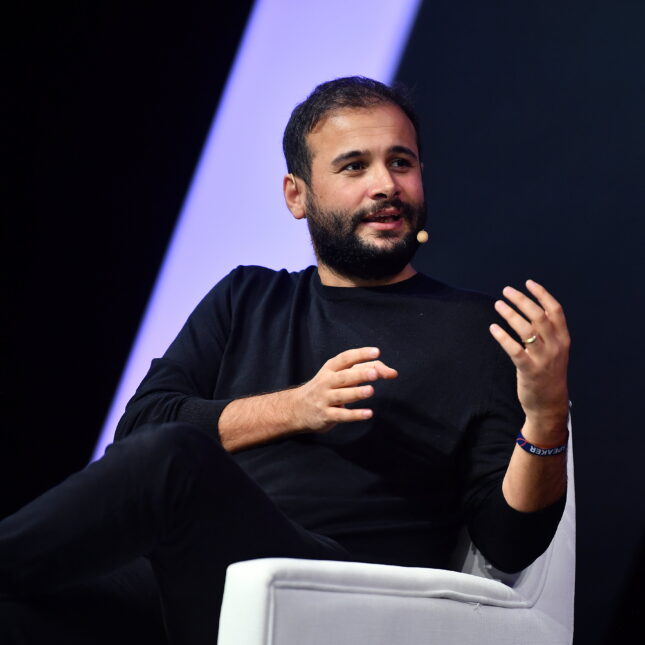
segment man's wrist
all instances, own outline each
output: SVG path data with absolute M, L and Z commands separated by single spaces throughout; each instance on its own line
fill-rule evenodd
M 560 415 L 533 417 L 527 416 L 524 425 L 521 430 L 521 433 L 526 440 L 535 445 L 545 448 L 552 448 L 560 446 L 566 443 L 568 439 L 568 426 L 567 428 L 568 415 Z
M 286 390 L 240 398 L 232 401 L 226 406 L 219 417 L 218 430 L 221 442 L 225 449 L 231 451 L 271 441 L 280 437 L 301 432 L 300 421 L 298 416 L 299 398 L 298 388 L 291 388 Z
M 533 444 L 526 439 L 520 431 L 516 440 L 517 445 L 528 453 L 539 456 L 555 456 L 561 454 L 567 450 L 568 444 L 568 438 L 561 444 L 557 446 L 544 446 Z

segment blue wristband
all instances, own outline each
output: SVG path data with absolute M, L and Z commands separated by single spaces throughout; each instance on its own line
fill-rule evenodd
M 551 448 L 542 448 L 527 441 L 520 431 L 517 438 L 516 442 L 520 447 L 531 454 L 539 456 L 552 456 L 560 454 L 567 450 L 567 443 L 557 447 Z

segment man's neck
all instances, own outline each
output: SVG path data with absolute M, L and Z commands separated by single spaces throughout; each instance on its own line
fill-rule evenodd
M 396 283 L 410 278 L 418 272 L 409 264 L 400 272 L 392 276 L 373 280 L 369 279 L 365 280 L 353 277 L 345 276 L 335 272 L 331 268 L 324 264 L 319 262 L 318 267 L 318 273 L 322 284 L 326 286 L 339 287 L 368 287 L 383 286 Z

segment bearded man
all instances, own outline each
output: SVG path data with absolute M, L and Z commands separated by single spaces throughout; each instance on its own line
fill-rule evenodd
M 203 299 L 163 357 L 155 361 L 127 408 L 107 455 L 0 524 L 3 612 L 14 617 L 4 642 L 30 642 L 26 636 L 56 629 L 67 642 L 130 642 L 215 643 L 225 569 L 231 562 L 269 556 L 352 560 L 447 568 L 458 530 L 465 525 L 478 548 L 499 569 L 515 572 L 527 566 L 548 547 L 564 507 L 568 403 L 566 373 L 569 339 L 562 308 L 540 284 L 526 282 L 533 299 L 508 286 L 502 293 L 511 304 L 452 288 L 416 272 L 411 263 L 426 218 L 418 121 L 406 99 L 395 90 L 368 78 L 354 77 L 323 83 L 293 111 L 283 139 L 288 172 L 283 183 L 286 204 L 295 218 L 307 220 L 318 265 L 296 273 L 238 266 Z M 109 612 L 110 623 L 87 639 L 101 611 Z M 82 595 L 87 609 L 82 618 L 73 604 Z M 488 323 L 493 306 L 505 326 Z M 98 611 L 97 597 L 111 602 Z

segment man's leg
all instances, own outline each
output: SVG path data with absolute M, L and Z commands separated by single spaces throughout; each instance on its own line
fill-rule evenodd
M 219 445 L 215 438 L 192 426 L 175 422 L 141 431 L 110 447 L 104 458 L 87 467 L 0 524 L 0 596 L 10 594 L 30 595 L 55 591 L 106 573 L 144 554 L 150 557 L 161 594 L 167 630 L 173 643 L 215 643 L 225 569 L 231 562 L 259 557 L 276 556 L 342 559 L 348 555 L 340 546 L 301 529 L 288 520 Z
M 158 589 L 149 561 L 142 557 L 135 561 L 110 573 L 55 593 L 41 595 L 29 599 L 0 601 L 0 642 L 4 645 L 30 645 L 48 643 L 71 645 L 161 645 L 167 644 Z

